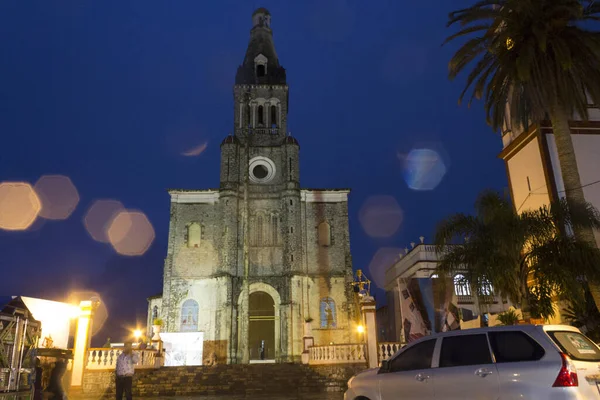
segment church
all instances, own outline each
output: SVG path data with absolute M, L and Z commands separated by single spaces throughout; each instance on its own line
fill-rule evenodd
M 148 324 L 156 318 L 163 319 L 162 332 L 204 332 L 204 354 L 214 352 L 222 363 L 283 362 L 299 362 L 303 351 L 303 336 L 310 331 L 315 345 L 357 342 L 358 304 L 352 285 L 353 280 L 348 221 L 348 189 L 301 189 L 299 165 L 300 146 L 298 140 L 287 133 L 289 94 L 285 70 L 280 63 L 275 49 L 269 11 L 261 7 L 253 13 L 249 44 L 242 64 L 238 67 L 233 88 L 234 105 L 232 134 L 225 137 L 221 144 L 220 185 L 219 189 L 169 190 L 171 202 L 168 248 L 164 266 L 163 293 L 149 299 Z

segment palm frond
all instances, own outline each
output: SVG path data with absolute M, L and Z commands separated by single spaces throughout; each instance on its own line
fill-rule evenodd
M 475 2 L 472 7 L 459 10 L 449 14 L 448 27 L 459 23 L 460 29 L 449 36 L 445 43 L 466 37 L 465 42 L 452 58 L 449 64 L 449 78 L 453 79 L 470 65 L 474 64 L 464 89 L 458 99 L 462 100 L 469 89 L 476 82 L 471 98 L 485 98 L 486 119 L 497 130 L 506 121 L 506 103 L 510 103 L 511 119 L 526 127 L 532 121 L 543 119 L 558 105 L 569 115 L 575 112 L 583 118 L 588 118 L 588 95 L 595 104 L 600 104 L 600 33 L 588 29 L 584 21 L 593 22 L 600 20 L 600 6 L 597 2 L 586 0 L 555 0 L 551 1 L 535 0 L 493 0 Z

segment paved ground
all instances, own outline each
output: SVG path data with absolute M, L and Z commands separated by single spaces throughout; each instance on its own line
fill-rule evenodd
M 214 396 L 184 397 L 149 397 L 148 400 L 239 400 L 237 399 L 244 400 L 343 400 L 343 393 L 331 393 L 329 394 L 323 393 L 321 394 L 313 394 L 300 397 L 279 396 L 256 396 L 246 397 L 233 395 L 231 396 Z
M 187 396 L 167 397 L 134 397 L 134 400 L 142 399 L 153 400 L 343 400 L 343 393 L 324 393 L 318 394 L 304 395 L 300 397 L 296 396 L 256 396 L 246 397 L 238 395 L 224 396 L 193 396 L 185 397 Z M 91 398 L 87 398 L 85 399 L 94 400 Z
M 343 400 L 343 393 L 322 393 L 320 394 L 310 394 L 299 396 L 252 396 L 246 397 L 239 395 L 215 396 L 185 396 L 163 397 L 134 397 L 134 400 L 142 399 L 153 400 Z M 90 397 L 86 397 L 84 398 L 76 398 L 79 400 L 97 400 Z

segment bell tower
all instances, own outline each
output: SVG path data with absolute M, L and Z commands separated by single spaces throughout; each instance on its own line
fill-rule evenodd
M 273 41 L 273 34 L 271 28 L 271 15 L 264 7 L 255 11 L 252 16 L 253 27 L 250 32 L 250 39 L 243 62 L 238 68 L 235 80 L 234 93 L 235 100 L 234 131 L 236 136 L 243 137 L 254 134 L 263 138 L 260 142 L 268 142 L 274 145 L 279 143 L 286 133 L 286 120 L 288 109 L 288 88 L 286 82 L 286 70 L 280 65 Z
M 287 134 L 287 122 L 289 91 L 286 80 L 286 71 L 280 63 L 275 48 L 271 26 L 271 15 L 267 9 L 259 8 L 252 15 L 252 27 L 250 31 L 250 38 L 242 64 L 237 69 L 234 87 L 234 120 L 233 135 L 228 136 L 222 143 L 221 178 L 221 189 L 240 189 L 246 173 L 243 168 L 250 168 L 250 184 L 266 187 L 272 185 L 280 185 L 298 190 L 299 172 L 299 146 L 296 140 Z

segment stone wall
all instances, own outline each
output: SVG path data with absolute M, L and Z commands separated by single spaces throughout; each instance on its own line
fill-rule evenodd
M 159 369 L 136 371 L 133 383 L 133 397 L 219 395 L 223 394 L 232 395 L 290 395 L 308 393 L 343 392 L 347 389 L 347 382 L 351 376 L 367 368 L 364 364 L 336 366 L 308 366 L 296 364 L 265 364 L 261 365 L 224 365 L 192 367 L 164 367 Z M 114 371 L 85 371 L 81 396 L 94 399 L 114 397 Z

